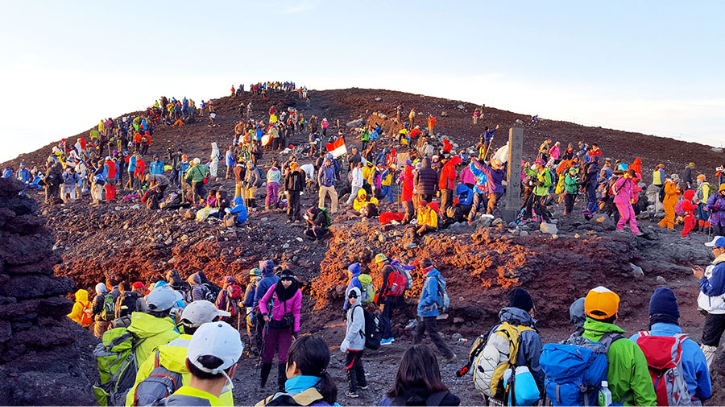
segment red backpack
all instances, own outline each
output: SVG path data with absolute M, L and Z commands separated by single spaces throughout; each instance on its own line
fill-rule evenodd
M 238 285 L 232 285 L 227 288 L 227 296 L 228 294 L 227 303 L 227 307 L 226 311 L 231 313 L 231 317 L 236 317 L 239 313 L 239 308 L 238 303 L 242 298 L 243 293 L 242 288 Z
M 681 361 L 682 353 L 682 342 L 688 337 L 684 334 L 678 334 L 673 337 L 665 336 L 652 336 L 649 331 L 641 331 L 636 344 L 641 348 L 646 358 L 657 398 L 657 405 L 661 406 L 692 405 L 691 400 Z
M 388 277 L 387 285 L 388 289 L 387 291 L 387 295 L 398 297 L 403 295 L 405 291 L 407 279 L 405 275 L 393 267 L 393 271 L 391 271 Z

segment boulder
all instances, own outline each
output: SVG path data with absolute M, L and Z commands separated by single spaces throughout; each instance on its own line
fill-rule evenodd
M 543 233 L 552 235 L 556 235 L 558 232 L 557 226 L 554 224 L 550 223 L 542 222 L 540 226 L 540 231 Z
M 641 267 L 637 266 L 632 263 L 628 263 L 631 269 L 633 277 L 637 279 L 643 279 L 645 275 L 644 272 Z

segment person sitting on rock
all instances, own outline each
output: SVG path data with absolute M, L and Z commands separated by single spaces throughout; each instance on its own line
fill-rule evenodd
M 435 211 L 431 209 L 428 203 L 422 198 L 419 203 L 419 208 L 418 213 L 416 235 L 421 236 L 425 234 L 436 230 L 438 226 L 438 215 Z
M 323 237 L 328 233 L 331 222 L 329 215 L 326 208 L 311 207 L 304 216 L 304 218 L 307 224 L 307 228 L 305 234 L 309 239 L 314 241 Z
M 359 189 L 357 193 L 357 198 L 353 202 L 353 210 L 347 212 L 350 214 L 356 216 L 361 216 L 369 218 L 373 217 L 378 215 L 378 210 L 377 206 L 379 202 L 377 198 L 371 196 L 368 200 L 367 192 L 363 189 Z

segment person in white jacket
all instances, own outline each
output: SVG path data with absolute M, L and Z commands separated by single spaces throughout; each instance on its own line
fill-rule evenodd
M 351 186 L 352 190 L 346 203 L 347 206 L 351 205 L 358 194 L 358 192 L 363 186 L 363 172 L 362 174 L 363 162 L 358 162 L 356 166 L 351 173 Z
M 361 359 L 365 345 L 365 321 L 363 308 L 359 301 L 361 297 L 361 293 L 359 288 L 353 287 L 348 294 L 348 300 L 350 304 L 347 313 L 347 328 L 345 338 L 340 346 L 341 351 L 347 354 L 345 368 L 347 373 L 349 388 L 346 397 L 355 398 L 359 397 L 358 389 L 364 390 L 368 388 L 362 361 Z
M 219 162 L 221 158 L 221 154 L 218 147 L 216 142 L 211 143 L 212 148 L 212 152 L 210 158 L 210 176 L 217 180 L 218 174 Z

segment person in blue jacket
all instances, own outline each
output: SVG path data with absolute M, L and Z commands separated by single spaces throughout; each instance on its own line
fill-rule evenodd
M 230 214 L 237 215 L 236 222 L 238 224 L 244 223 L 248 217 L 248 212 L 247 208 L 244 204 L 244 199 L 240 196 L 235 198 L 233 202 L 235 205 L 231 208 L 225 208 L 226 213 Z
M 155 154 L 153 158 L 153 160 L 149 165 L 149 173 L 152 174 L 159 175 L 163 175 L 165 171 L 164 164 L 164 162 L 160 160 L 159 155 Z
M 689 393 L 695 405 L 702 405 L 706 399 L 710 398 L 712 394 L 711 380 L 707 363 L 704 353 L 693 339 L 687 338 L 682 343 L 682 352 L 681 357 L 683 374 L 688 386 Z M 672 337 L 683 332 L 678 324 L 680 315 L 677 298 L 672 290 L 666 287 L 660 287 L 654 291 L 649 304 L 649 333 L 653 336 L 663 336 Z M 641 335 L 638 333 L 631 336 L 630 340 L 636 343 Z
M 702 337 L 702 349 L 705 355 L 709 367 L 714 359 L 718 347 L 725 328 L 725 237 L 717 236 L 710 242 L 704 244 L 711 248 L 716 259 L 705 269 L 699 266 L 692 266 L 694 276 L 700 280 L 700 293 L 698 297 L 698 307 L 707 311 Z
M 30 172 L 26 167 L 25 163 L 21 163 L 16 175 L 16 178 L 22 182 L 26 184 L 29 184 L 32 179 L 31 173 Z
M 447 364 L 455 360 L 456 356 L 439 334 L 437 326 L 437 319 L 439 312 L 437 301 L 439 286 L 439 281 L 445 284 L 445 281 L 438 270 L 434 267 L 431 258 L 425 258 L 422 262 L 423 271 L 425 272 L 425 282 L 420 297 L 417 309 L 418 318 L 423 321 L 418 323 L 414 337 L 414 344 L 420 344 L 427 330 L 431 339 L 439 350 L 444 356 L 442 363 Z
M 499 159 L 495 159 L 491 160 L 490 166 L 481 163 L 473 157 L 471 170 L 477 178 L 481 172 L 487 176 L 486 177 L 487 181 L 486 183 L 487 201 L 488 199 L 486 214 L 493 215 L 497 210 L 497 205 L 500 198 L 504 194 L 503 181 L 506 175 L 505 166 Z M 474 168 L 479 171 L 480 172 L 474 171 Z
M 356 262 L 351 264 L 348 269 L 349 282 L 345 294 L 345 298 L 348 298 L 348 295 L 353 288 L 357 288 L 362 292 L 362 285 L 359 280 L 361 269 L 360 263 Z M 345 301 L 343 308 L 346 312 L 348 308 L 348 301 Z
M 263 343 L 263 335 L 266 325 L 262 314 L 258 307 L 259 303 L 269 289 L 278 283 L 281 279 L 274 274 L 274 263 L 270 260 L 263 260 L 259 262 L 259 269 L 262 273 L 262 278 L 257 285 L 254 298 L 253 309 L 255 313 L 255 319 L 256 323 L 255 330 L 255 339 L 256 349 L 262 349 Z

